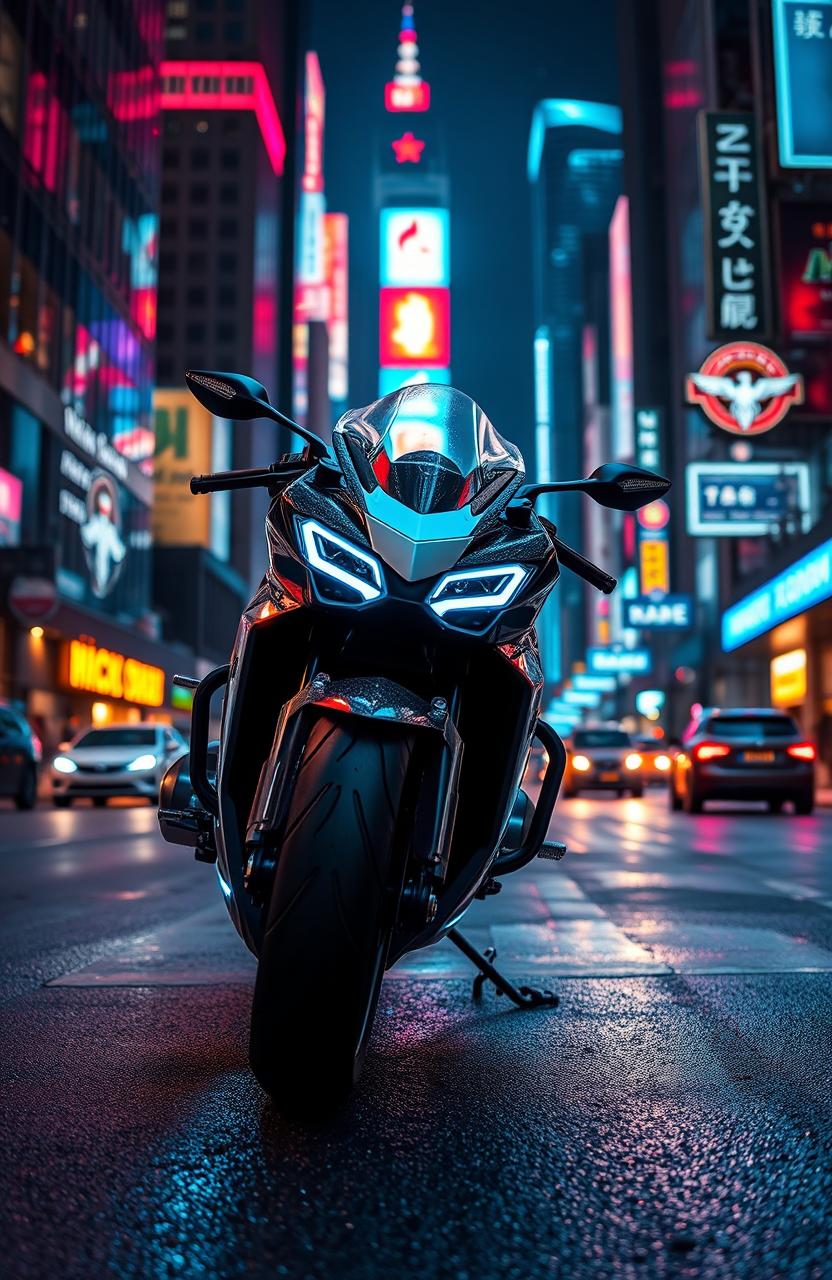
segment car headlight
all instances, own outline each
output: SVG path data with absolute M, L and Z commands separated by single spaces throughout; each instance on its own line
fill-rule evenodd
M 309 565 L 327 577 L 352 589 L 366 601 L 378 599 L 383 593 L 384 589 L 380 564 L 376 557 L 345 539 L 314 519 L 307 519 L 298 523 L 303 552 Z
M 671 758 L 665 754 L 660 754 L 655 757 L 655 765 L 658 770 L 663 771 L 667 771 L 671 768 L 672 762 Z
M 53 767 L 57 772 L 65 774 L 71 774 L 77 771 L 78 767 L 74 761 L 65 755 L 59 755 L 53 761 Z
M 572 758 L 572 766 L 576 771 L 585 772 L 591 770 L 591 762 L 589 758 L 579 753 Z
M 625 767 L 629 770 L 637 770 L 642 766 L 643 760 L 641 755 L 635 751 L 627 754 L 624 760 Z
M 157 756 L 149 752 L 138 757 L 127 765 L 127 771 L 145 771 L 155 768 L 157 761 Z
M 432 610 L 441 618 L 450 611 L 496 609 L 503 607 L 510 602 L 528 576 L 528 571 L 520 565 L 502 565 L 451 572 L 444 575 L 429 597 L 428 602 Z

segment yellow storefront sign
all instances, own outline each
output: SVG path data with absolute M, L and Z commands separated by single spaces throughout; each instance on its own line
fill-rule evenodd
M 165 673 L 163 669 L 144 663 L 115 651 L 97 647 L 92 641 L 72 640 L 65 647 L 65 684 L 71 689 L 88 692 L 101 697 L 118 699 L 144 706 L 157 707 L 163 705 L 165 692 Z
M 772 659 L 770 665 L 771 699 L 774 706 L 795 707 L 803 704 L 807 694 L 807 652 L 803 647 L 779 655 Z
M 210 528 L 211 506 L 210 501 L 196 499 L 190 494 L 189 483 L 191 475 L 211 472 L 213 422 L 211 414 L 184 388 L 161 388 L 154 393 L 154 414 L 156 441 L 154 464 L 154 496 L 152 527 L 154 542 L 163 545 L 200 545 L 208 548 L 211 544 Z
M 639 542 L 639 579 L 641 595 L 649 595 L 652 591 L 668 592 L 670 587 L 669 574 L 669 542 L 665 539 L 644 539 Z

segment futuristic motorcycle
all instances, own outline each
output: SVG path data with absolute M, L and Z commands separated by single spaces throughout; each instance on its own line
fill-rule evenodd
M 165 839 L 194 846 L 197 859 L 213 861 L 234 927 L 258 959 L 250 1032 L 250 1061 L 256 1077 L 282 1110 L 306 1113 L 328 1109 L 346 1096 L 363 1063 L 384 972 L 406 953 L 448 936 L 479 969 L 475 993 L 487 978 L 519 1005 L 556 1004 L 552 993 L 513 985 L 457 931 L 457 923 L 473 899 L 499 891 L 499 877 L 565 848 L 545 841 L 565 763 L 564 745 L 539 716 L 543 681 L 534 622 L 563 565 L 607 593 L 616 581 L 563 543 L 533 504 L 543 490 L 581 490 L 607 507 L 632 511 L 667 492 L 669 481 L 638 468 L 609 462 L 581 481 L 526 485 L 522 456 L 469 397 L 445 385 L 408 386 L 340 418 L 329 444 L 275 410 L 263 385 L 237 374 L 190 370 L 185 376 L 192 392 L 212 413 L 228 418 L 269 417 L 305 437 L 308 447 L 266 469 L 194 477 L 192 493 L 263 486 L 272 497 L 266 520 L 269 563 L 263 582 L 242 617 L 229 663 L 199 681 L 176 677 L 193 691 L 191 753 L 172 766 L 162 783 L 159 819 Z M 520 786 L 535 738 L 549 756 L 535 804 Z M 223 689 L 219 743 L 208 743 L 211 696 Z

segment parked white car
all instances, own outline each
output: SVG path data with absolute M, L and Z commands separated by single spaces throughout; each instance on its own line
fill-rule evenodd
M 188 750 L 185 741 L 177 729 L 161 724 L 118 724 L 83 730 L 52 760 L 51 773 L 53 803 L 57 807 L 69 807 L 75 799 L 90 798 L 96 806 L 103 806 L 110 796 L 139 796 L 157 803 L 161 778 L 168 767 Z

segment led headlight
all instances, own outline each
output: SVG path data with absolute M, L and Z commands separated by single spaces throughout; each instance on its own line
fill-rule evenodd
M 528 575 L 528 571 L 520 565 L 501 565 L 446 573 L 431 594 L 428 601 L 431 609 L 440 617 L 451 611 L 470 610 L 499 609 L 511 601 Z
M 151 753 L 147 753 L 139 756 L 127 765 L 127 771 L 146 771 L 155 768 L 157 761 L 157 757 Z
M 380 564 L 374 556 L 345 539 L 314 519 L 307 519 L 298 523 L 303 552 L 309 565 L 322 574 L 354 590 L 366 601 L 378 599 L 384 590 Z
M 63 755 L 58 755 L 53 761 L 53 768 L 60 773 L 69 774 L 76 772 L 78 767 L 72 759 Z

